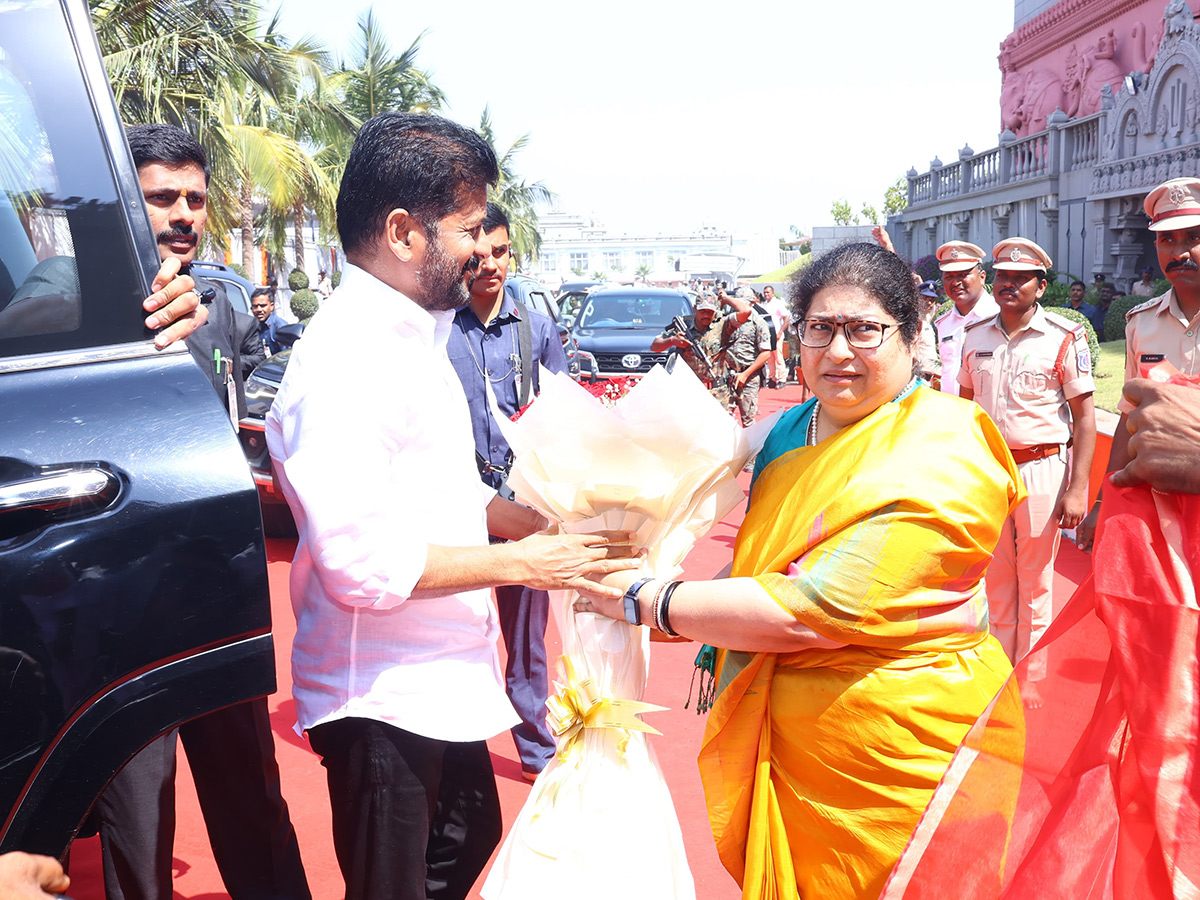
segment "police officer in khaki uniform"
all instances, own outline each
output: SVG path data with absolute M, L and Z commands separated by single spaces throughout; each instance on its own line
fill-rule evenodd
M 964 331 L 967 326 L 995 315 L 999 308 L 993 298 L 986 291 L 986 273 L 983 267 L 984 251 L 976 245 L 961 241 L 951 241 L 940 246 L 936 253 L 945 293 L 953 304 L 949 310 L 934 320 L 941 366 L 940 377 L 940 389 L 951 394 L 959 393 L 958 375 L 962 357 L 962 344 Z
M 1145 198 L 1144 208 L 1151 221 L 1149 229 L 1157 234 L 1155 243 L 1160 267 L 1172 287 L 1165 293 L 1131 309 L 1126 318 L 1126 383 L 1141 377 L 1141 368 L 1167 361 L 1186 376 L 1200 374 L 1200 178 L 1176 178 L 1161 184 Z M 1121 417 L 1115 430 L 1107 470 L 1111 473 L 1124 467 L 1129 461 L 1129 414 L 1135 407 L 1123 396 L 1118 405 Z M 1076 533 L 1079 546 L 1090 550 L 1101 501 L 1098 497 L 1095 505 Z
M 1022 238 L 1011 238 L 996 245 L 993 289 L 1000 313 L 966 328 L 959 381 L 963 398 L 974 399 L 989 413 L 1006 439 L 1029 495 L 1004 525 L 986 580 L 991 630 L 1014 663 L 1028 653 L 1052 619 L 1052 587 L 1061 527 L 1076 527 L 1087 512 L 1087 490 L 1096 434 L 1092 400 L 1094 385 L 1085 328 L 1045 310 L 1037 303 L 1046 290 L 1051 259 L 1037 244 Z M 1045 676 L 1044 665 L 1030 670 L 1024 698 L 1029 706 L 1041 705 L 1036 683 Z M 1073 454 L 1068 466 L 1066 448 L 1073 436 Z

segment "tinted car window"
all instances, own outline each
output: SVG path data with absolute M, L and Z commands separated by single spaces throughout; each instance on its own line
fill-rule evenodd
M 676 316 L 689 314 L 690 310 L 682 297 L 649 297 L 636 294 L 594 295 L 585 301 L 583 309 L 575 325 L 580 328 L 609 328 L 632 327 L 640 328 L 665 327 Z
M 130 246 L 129 228 L 89 96 L 77 71 L 63 71 L 76 65 L 74 58 L 45 50 L 72 44 L 62 11 L 56 4 L 32 9 L 29 4 L 0 5 L 0 357 L 130 341 L 144 338 L 140 300 L 145 294 L 145 277 Z

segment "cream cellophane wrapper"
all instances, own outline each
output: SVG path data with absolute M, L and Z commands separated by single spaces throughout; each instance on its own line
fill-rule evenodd
M 641 573 L 659 578 L 673 578 L 694 542 L 746 498 L 736 476 L 764 441 L 773 419 L 743 430 L 686 366 L 678 366 L 670 373 L 658 365 L 610 409 L 565 375 L 541 372 L 542 393 L 516 423 L 495 415 L 516 459 L 508 481 L 518 500 L 537 509 L 569 533 L 620 530 L 635 532 L 637 545 L 646 551 Z M 562 895 L 574 900 L 654 898 L 658 900 L 693 900 L 695 892 L 673 803 L 646 733 L 612 728 L 584 728 L 568 747 L 560 737 L 558 754 L 540 775 L 499 852 L 481 893 L 488 900 L 531 900 Z M 575 593 L 554 592 L 550 602 L 563 637 L 563 655 L 570 658 L 578 680 L 592 679 L 601 697 L 640 702 L 649 676 L 649 628 L 574 610 Z M 558 682 L 566 681 L 560 662 Z M 653 726 L 653 713 L 642 719 Z

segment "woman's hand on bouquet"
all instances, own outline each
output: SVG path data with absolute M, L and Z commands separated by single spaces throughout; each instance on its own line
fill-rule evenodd
M 635 580 L 640 561 L 639 554 L 633 544 L 634 533 L 602 531 L 593 534 L 533 535 L 509 545 L 518 555 L 518 562 L 526 571 L 516 582 L 536 589 L 551 590 L 566 589 L 615 601 L 618 607 L 625 588 L 609 585 L 609 578 L 623 578 L 626 586 Z

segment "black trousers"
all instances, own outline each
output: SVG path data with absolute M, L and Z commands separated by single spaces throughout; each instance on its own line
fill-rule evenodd
M 266 698 L 260 698 L 212 713 L 184 724 L 178 731 L 188 756 L 215 861 L 232 900 L 311 900 L 297 840 L 281 791 Z M 176 732 L 172 732 L 144 748 L 114 777 L 97 802 L 107 900 L 172 900 L 172 856 L 175 821 Z
M 426 738 L 371 719 L 344 718 L 310 728 L 308 734 L 312 748 L 322 757 L 330 792 L 335 851 L 346 882 L 346 900 L 461 900 L 467 896 L 500 839 L 502 832 L 500 807 L 490 756 L 485 742 L 449 742 Z

